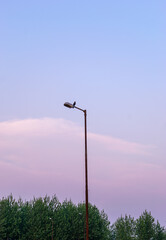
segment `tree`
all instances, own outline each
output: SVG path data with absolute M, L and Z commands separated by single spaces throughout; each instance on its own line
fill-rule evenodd
M 19 213 L 18 204 L 14 199 L 12 195 L 11 195 L 6 199 L 2 199 L 0 202 L 0 224 L 1 226 L 0 235 L 2 239 L 6 238 L 7 239 L 11 238 L 12 239 L 19 239 L 20 234 L 19 227 Z
M 136 222 L 136 231 L 137 239 L 140 240 L 150 240 L 154 238 L 155 234 L 155 219 L 151 216 L 151 212 L 147 213 L 146 209 Z
M 70 201 L 65 201 L 63 202 L 58 211 L 57 216 L 58 225 L 57 230 L 56 239 L 60 240 L 61 239 L 66 240 L 70 239 L 71 240 L 84 240 L 86 235 L 86 213 L 85 204 L 80 203 L 82 204 L 75 205 Z M 89 239 L 92 240 L 106 240 L 110 239 L 110 228 L 109 230 L 110 223 L 107 216 L 104 212 L 105 211 L 99 211 L 96 206 L 89 204 L 88 208 L 89 210 Z
M 51 214 L 49 210 L 50 206 L 50 198 L 46 196 L 44 197 L 46 198 L 41 198 L 35 199 L 35 197 L 31 203 L 31 214 L 29 227 L 30 227 L 29 231 L 31 236 L 30 235 L 30 239 L 36 240 L 40 239 L 41 240 L 45 240 L 49 238 L 51 238 L 52 230 L 52 223 L 50 219 L 52 215 Z
M 71 239 L 71 240 L 78 239 L 77 232 L 78 228 L 77 230 L 78 223 L 77 225 L 77 207 L 70 201 L 65 200 L 58 209 L 57 216 L 57 220 L 56 237 L 59 240 L 64 239 L 62 240 L 66 240 Z
M 31 229 L 32 219 L 31 220 L 32 214 L 31 216 L 32 211 L 32 207 L 31 203 L 27 201 L 24 204 L 23 202 L 20 198 L 18 202 L 19 210 L 19 219 L 20 219 L 19 223 L 20 239 L 21 240 L 28 240 L 32 239 L 32 235 L 30 231 L 29 230 Z
M 101 240 L 105 240 L 110 239 L 110 223 L 108 219 L 108 217 L 103 210 L 100 212 L 97 207 L 90 204 L 89 205 L 88 207 L 89 211 L 89 239 L 92 240 L 96 240 L 100 239 Z
M 6 212 L 7 200 L 3 199 L 0 201 L 0 239 L 2 239 L 6 238 L 6 234 L 7 220 Z
M 71 200 L 69 201 L 66 200 L 61 204 L 55 195 L 51 199 L 47 195 L 43 198 L 35 198 L 31 201 L 27 201 L 23 202 L 20 198 L 17 202 L 11 194 L 8 198 L 4 198 L 0 200 L 0 240 L 7 240 L 11 239 L 20 240 L 50 240 L 52 237 L 52 226 L 53 228 L 53 239 L 60 240 L 84 240 L 86 237 L 86 210 L 84 202 L 77 205 L 73 204 Z M 111 226 L 107 216 L 104 211 L 100 211 L 95 205 L 90 204 L 88 205 L 89 215 L 89 240 L 162 240 L 166 239 L 166 235 L 163 227 L 160 226 L 159 222 L 155 223 L 155 221 L 151 214 L 146 211 L 135 221 L 131 216 L 119 217 L 116 222 Z
M 163 234 L 163 240 L 166 240 L 166 231 L 164 229 Z
M 116 240 L 131 240 L 135 239 L 135 223 L 134 218 L 133 218 L 130 216 L 125 215 L 125 217 L 122 217 L 122 216 L 115 222 L 114 227 L 114 235 Z
M 161 226 L 157 220 L 157 224 L 155 226 L 155 240 L 164 240 L 164 228 L 162 227 Z

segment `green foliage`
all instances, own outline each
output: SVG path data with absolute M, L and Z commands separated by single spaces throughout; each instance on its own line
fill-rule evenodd
M 163 240 L 166 240 L 166 231 L 164 231 L 163 234 Z
M 29 202 L 23 202 L 20 198 L 17 203 L 11 195 L 6 199 L 0 200 L 0 240 L 12 239 L 17 240 L 50 240 L 53 233 L 53 239 L 58 240 L 84 240 L 86 235 L 85 204 L 80 204 L 76 205 L 71 202 L 66 200 L 61 204 L 54 195 L 51 200 L 47 195 L 43 198 L 34 199 Z M 109 226 L 109 222 L 107 216 L 104 211 L 100 212 L 96 207 L 89 204 L 89 240 L 109 240 L 110 233 Z
M 156 225 L 155 220 L 151 215 L 151 214 L 146 211 L 136 220 L 130 216 L 121 217 L 112 225 L 110 230 L 111 234 L 110 240 L 163 240 L 165 239 L 164 232 L 164 228 L 160 226 L 158 220 Z
M 19 239 L 20 234 L 19 225 L 19 217 L 18 204 L 13 198 L 11 194 L 7 199 L 2 199 L 0 202 L 0 228 L 1 226 L 0 233 L 0 239 L 4 239 L 4 237 L 8 239 L 8 238 Z
M 148 213 L 146 210 L 139 218 L 136 222 L 136 229 L 137 239 L 140 240 L 151 240 L 155 235 L 155 220 L 151 215 L 151 213 Z
M 35 198 L 31 201 L 27 201 L 23 202 L 20 198 L 17 202 L 11 194 L 8 198 L 4 198 L 0 200 L 0 240 L 48 240 L 52 239 L 52 233 L 54 240 L 82 240 L 86 239 L 86 213 L 85 204 L 83 203 L 76 205 L 69 201 L 66 200 L 61 204 L 55 195 L 51 199 L 47 195 L 43 198 Z M 159 222 L 155 223 L 155 221 L 151 214 L 146 211 L 136 220 L 130 216 L 120 217 L 111 227 L 107 215 L 102 211 L 100 212 L 98 208 L 94 205 L 89 204 L 88 208 L 89 212 L 89 240 L 162 240 L 166 239 L 166 235 L 164 232 L 164 228 L 160 226 Z
M 56 235 L 57 239 L 65 239 L 63 240 L 72 239 L 76 239 L 76 234 L 77 234 L 76 230 L 77 222 L 77 209 L 75 205 L 70 201 L 68 202 L 67 200 L 63 202 L 63 203 L 59 208 L 57 215 L 57 222 Z
M 97 240 L 99 239 L 103 240 L 110 239 L 110 232 L 109 227 L 110 223 L 107 216 L 104 212 L 105 211 L 101 211 L 101 214 L 99 211 L 96 206 L 93 206 L 89 204 L 89 239 Z
M 128 218 L 127 214 L 124 219 L 122 216 L 115 222 L 115 232 L 116 240 L 131 240 L 135 239 L 135 222 L 133 217 L 132 219 L 130 215 Z
M 166 239 L 166 235 L 164 238 L 164 228 L 160 226 L 159 222 L 157 220 L 157 224 L 155 226 L 155 230 L 154 228 L 155 234 L 155 240 L 162 240 Z

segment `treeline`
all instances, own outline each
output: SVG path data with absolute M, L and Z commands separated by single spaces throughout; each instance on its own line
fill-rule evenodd
M 111 231 L 110 229 L 111 235 L 111 240 L 165 240 L 166 238 L 166 234 L 163 227 L 162 228 L 159 222 L 155 223 L 155 219 L 152 216 L 150 212 L 144 211 L 140 217 L 138 219 L 134 220 L 131 216 L 127 216 L 118 218 L 116 222 L 111 226 Z
M 0 240 L 51 240 L 53 235 L 53 240 L 84 240 L 86 232 L 86 228 L 85 219 L 86 215 L 85 208 L 85 204 L 80 204 L 76 205 L 71 202 L 66 200 L 61 204 L 58 200 L 56 196 L 50 197 L 46 196 L 43 198 L 35 198 L 31 201 L 23 202 L 20 198 L 17 202 L 12 195 L 7 198 L 3 198 L 0 202 Z M 89 204 L 89 232 L 90 240 L 102 240 L 109 239 L 109 222 L 106 214 L 102 211 L 100 212 L 96 207 Z
M 76 205 L 71 202 L 66 200 L 62 203 L 59 202 L 56 196 L 50 197 L 46 196 L 43 198 L 34 198 L 33 200 L 24 202 L 20 198 L 17 202 L 11 194 L 9 197 L 0 200 L 0 240 L 52 240 L 50 239 L 59 240 L 82 240 L 86 239 L 86 223 L 85 219 L 86 215 L 85 204 L 83 203 Z M 155 221 L 151 214 L 146 211 L 136 220 L 135 220 L 129 216 L 121 217 L 111 226 L 107 216 L 103 211 L 99 211 L 96 206 L 89 204 L 89 240 L 132 240 L 136 239 L 141 240 L 164 240 L 164 229 L 160 226 L 159 222 L 155 223 Z

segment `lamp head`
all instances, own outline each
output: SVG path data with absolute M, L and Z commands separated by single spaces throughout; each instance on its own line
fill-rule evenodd
M 75 102 L 72 104 L 68 102 L 66 102 L 65 101 L 64 106 L 70 108 L 74 108 L 76 104 L 76 102 Z

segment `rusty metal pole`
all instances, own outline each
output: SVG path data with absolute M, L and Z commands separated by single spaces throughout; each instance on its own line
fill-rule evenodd
M 70 108 L 75 108 L 83 112 L 84 112 L 84 118 L 85 134 L 85 197 L 86 213 L 86 240 L 89 240 L 89 229 L 88 212 L 88 169 L 87 152 L 87 114 L 86 110 L 84 110 L 76 106 L 76 102 L 75 102 L 72 104 L 68 102 L 66 102 L 65 101 L 64 106 Z
M 85 109 L 84 111 L 84 115 L 85 131 L 85 198 L 86 202 L 85 200 L 86 206 L 86 240 L 89 240 L 89 228 L 88 213 L 88 169 L 87 154 L 87 114 Z

